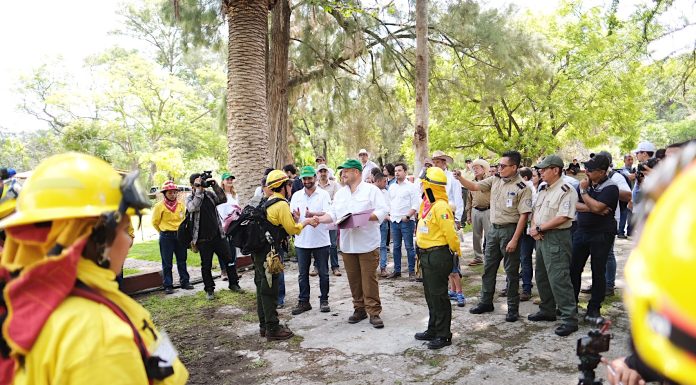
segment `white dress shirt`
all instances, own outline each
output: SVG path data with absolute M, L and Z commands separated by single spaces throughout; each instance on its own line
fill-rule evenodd
M 417 211 L 419 208 L 421 200 L 415 185 L 407 180 L 400 183 L 398 181 L 389 188 L 389 198 L 388 203 L 390 207 L 390 217 L 393 222 L 400 222 L 404 216 L 409 215 L 411 210 Z
M 447 177 L 447 182 L 446 189 L 448 196 L 449 202 L 454 202 L 456 207 L 455 213 L 455 221 L 459 222 L 461 219 L 464 212 L 464 204 L 462 194 L 462 187 L 460 183 L 454 176 L 453 171 L 446 170 L 445 173 Z
M 367 225 L 348 229 L 340 229 L 340 251 L 347 253 L 365 253 L 373 251 L 379 247 L 381 238 L 380 225 L 387 215 L 389 208 L 380 189 L 373 185 L 362 181 L 357 187 L 355 192 L 351 192 L 350 187 L 347 185 L 339 189 L 335 195 L 333 204 L 328 212 L 334 222 L 349 213 L 355 213 L 373 209 L 378 221 L 369 221 Z
M 311 213 L 326 213 L 330 211 L 331 204 L 329 193 L 320 188 L 315 187 L 315 191 L 308 197 L 306 188 L 296 191 L 292 196 L 290 203 L 291 212 L 299 209 L 300 215 L 300 221 L 305 221 L 307 208 Z M 301 233 L 295 236 L 295 246 L 301 248 L 317 248 L 331 246 L 329 231 L 326 225 L 320 224 L 315 228 L 311 226 L 306 226 Z
M 371 176 L 371 170 L 376 167 L 378 167 L 378 165 L 372 161 L 368 160 L 365 165 L 363 165 L 362 176 L 362 180 L 363 182 L 368 178 L 366 177 Z

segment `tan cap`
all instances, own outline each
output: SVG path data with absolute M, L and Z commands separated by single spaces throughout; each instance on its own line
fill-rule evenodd
M 446 161 L 448 163 L 453 163 L 453 158 L 447 155 L 442 151 L 438 150 L 433 153 L 432 157 L 433 161 L 434 159 L 438 159 Z

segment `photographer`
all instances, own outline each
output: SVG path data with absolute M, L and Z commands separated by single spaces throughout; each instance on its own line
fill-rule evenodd
M 186 206 L 187 212 L 191 215 L 192 227 L 192 239 L 191 246 L 193 250 L 199 250 L 201 257 L 201 271 L 204 283 L 204 289 L 209 300 L 213 299 L 215 286 L 211 270 L 213 253 L 217 254 L 223 258 L 225 265 L 220 267 L 226 269 L 229 280 L 229 289 L 237 292 L 241 291 L 234 266 L 230 266 L 231 254 L 228 242 L 223 236 L 222 223 L 216 210 L 216 206 L 226 203 L 227 198 L 223 190 L 212 177 L 211 172 L 207 171 L 201 174 L 195 173 L 189 177 L 193 192 L 187 199 Z M 212 192 L 206 188 L 212 188 Z

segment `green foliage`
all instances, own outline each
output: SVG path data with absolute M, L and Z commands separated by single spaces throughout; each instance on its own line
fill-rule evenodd
M 158 240 L 135 243 L 129 251 L 128 257 L 140 260 L 155 262 L 161 262 L 161 259 Z M 189 251 L 187 257 L 187 266 L 192 267 L 200 267 L 201 265 L 200 255 Z

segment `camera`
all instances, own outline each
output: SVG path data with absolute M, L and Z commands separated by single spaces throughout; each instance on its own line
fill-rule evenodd
M 216 182 L 213 178 L 212 175 L 212 171 L 203 171 L 200 175 L 200 180 L 201 186 L 207 188 L 211 187 L 216 184 Z
M 636 171 L 636 176 L 641 182 L 644 177 L 644 171 L 646 171 L 646 166 L 652 169 L 657 166 L 657 165 L 660 161 L 660 159 L 656 157 L 654 157 L 649 159 L 644 163 L 642 163 L 638 164 Z
M 595 380 L 595 369 L 600 362 L 602 357 L 599 353 L 608 352 L 612 336 L 608 331 L 612 322 L 601 317 L 597 317 L 592 321 L 598 329 L 594 329 L 589 332 L 587 336 L 583 336 L 577 340 L 576 353 L 580 360 L 578 367 L 580 371 L 579 385 L 602 385 L 601 380 Z

